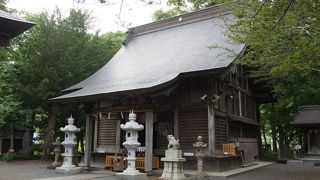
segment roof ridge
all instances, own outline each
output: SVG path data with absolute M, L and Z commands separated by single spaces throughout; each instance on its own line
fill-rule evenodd
M 161 20 L 134 27 L 129 29 L 126 33 L 126 38 L 122 45 L 127 45 L 129 41 L 134 37 L 141 35 L 158 31 L 183 25 L 215 17 L 222 15 L 230 14 L 232 11 L 229 5 L 237 3 L 239 1 L 233 1 L 231 2 L 217 5 L 205 8 L 195 11 L 175 16 L 171 17 Z

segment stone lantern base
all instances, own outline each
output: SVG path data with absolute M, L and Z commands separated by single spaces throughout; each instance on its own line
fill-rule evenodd
M 66 166 L 62 165 L 61 167 L 56 167 L 55 172 L 59 174 L 75 174 L 80 173 L 83 169 L 82 167 L 70 166 Z
M 117 173 L 116 175 L 116 179 L 119 180 L 147 180 L 147 177 L 145 173 L 131 174 L 121 173 Z
M 50 164 L 47 166 L 47 169 L 56 169 L 56 168 L 61 166 L 63 164 L 59 162 L 54 162 Z
M 186 179 L 183 169 L 183 163 L 187 160 L 184 158 L 182 158 L 182 151 L 180 150 L 172 150 L 170 149 L 165 151 L 165 158 L 161 158 L 161 162 L 162 160 L 164 163 L 164 169 L 160 179 L 171 180 L 179 180 Z

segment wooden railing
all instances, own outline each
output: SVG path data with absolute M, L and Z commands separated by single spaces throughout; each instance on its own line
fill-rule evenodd
M 145 158 L 143 157 L 136 157 L 136 169 L 140 170 L 144 170 L 145 164 Z M 111 156 L 106 156 L 105 167 L 107 169 L 112 169 L 113 164 L 114 156 L 110 155 Z M 157 156 L 153 156 L 152 159 L 152 169 L 158 169 L 159 167 L 159 157 Z
M 145 158 L 143 157 L 137 157 L 136 160 L 136 169 L 140 170 L 144 170 L 145 166 Z M 152 169 L 158 169 L 159 167 L 159 160 L 158 156 L 153 156 L 152 159 Z
M 227 143 L 222 145 L 223 147 L 222 146 L 223 152 L 224 153 L 226 153 L 232 155 L 236 155 L 236 145 L 233 143 Z

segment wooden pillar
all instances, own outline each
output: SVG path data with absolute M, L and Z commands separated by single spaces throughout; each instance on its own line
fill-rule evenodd
M 208 104 L 208 141 L 209 151 L 209 155 L 213 156 L 215 151 L 215 119 L 214 108 L 213 104 Z
M 179 122 L 178 111 L 176 108 L 174 111 L 174 136 L 177 140 L 179 137 L 179 127 L 178 129 L 179 125 Z
M 92 139 L 92 123 L 90 119 L 90 117 L 88 114 L 86 117 L 86 123 L 85 146 L 84 163 L 86 169 L 90 169 L 91 155 Z
M 10 132 L 11 130 L 10 135 L 10 145 L 9 152 L 15 152 L 14 147 L 15 149 L 14 144 L 14 126 L 13 121 L 10 126 Z
M 119 153 L 120 153 L 120 149 L 121 139 L 121 131 L 120 127 L 121 123 L 121 120 L 117 120 L 116 131 L 116 152 Z
M 96 153 L 97 149 L 97 145 L 98 141 L 97 143 L 98 135 L 98 126 L 99 116 L 97 115 L 94 121 L 94 143 L 93 141 L 94 146 L 94 150 Z
M 3 138 L 4 137 L 0 136 L 0 155 L 2 155 L 2 146 Z
M 243 114 L 242 113 L 242 103 L 241 92 L 240 89 L 238 94 L 239 98 L 239 115 L 241 118 Z
M 310 131 L 307 131 L 307 142 L 308 144 L 307 149 L 307 153 L 310 153 L 311 147 L 310 135 Z
M 146 112 L 146 121 L 145 126 L 146 124 L 145 131 L 145 171 L 147 174 L 151 172 L 152 170 L 152 166 L 153 148 L 153 111 L 149 111 L 151 112 Z

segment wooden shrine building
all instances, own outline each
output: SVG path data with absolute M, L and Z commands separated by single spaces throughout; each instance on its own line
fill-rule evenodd
M 127 120 L 129 109 L 137 113 L 138 121 L 145 126 L 145 130 L 140 133 L 139 140 L 145 150 L 145 171 L 152 171 L 152 156 L 163 156 L 168 143 L 165 136 L 172 134 L 180 140 L 182 150 L 186 154 L 191 154 L 194 150 L 192 146 L 198 135 L 203 136 L 206 143 L 208 143 L 207 157 L 215 157 L 223 155 L 222 148 L 223 143 L 233 142 L 238 145 L 238 149 L 243 151 L 247 162 L 252 162 L 258 158 L 258 139 L 259 123 L 256 110 L 258 104 L 263 102 L 270 95 L 269 91 L 252 82 L 247 75 L 247 68 L 234 63 L 239 54 L 243 53 L 244 44 L 237 44 L 231 41 L 226 34 L 227 24 L 233 21 L 234 17 L 229 10 L 221 5 L 185 14 L 133 28 L 128 31 L 123 46 L 110 61 L 93 75 L 79 83 L 66 89 L 64 95 L 51 99 L 56 103 L 67 103 L 84 102 L 87 110 L 86 139 L 86 147 L 90 147 L 85 154 L 85 164 L 90 167 L 90 153 L 102 153 L 111 154 L 120 151 L 124 137 L 119 125 Z
M 320 105 L 315 105 L 311 106 L 300 106 L 298 109 L 298 113 L 295 117 L 294 122 L 293 120 L 293 125 L 301 129 L 304 133 L 305 145 L 306 149 L 305 149 L 308 154 L 320 154 Z

